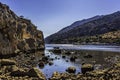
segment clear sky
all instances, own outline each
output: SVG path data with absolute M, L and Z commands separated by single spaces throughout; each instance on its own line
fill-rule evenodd
M 109 14 L 118 11 L 120 11 L 120 0 L 0 0 L 0 2 L 7 4 L 18 16 L 22 15 L 26 18 L 31 19 L 31 20 L 38 28 L 39 29 L 43 31 L 45 37 L 49 35 L 58 31 L 64 27 L 68 26 L 69 25 L 78 20 L 80 20 L 92 17 L 96 15 L 100 15 Z

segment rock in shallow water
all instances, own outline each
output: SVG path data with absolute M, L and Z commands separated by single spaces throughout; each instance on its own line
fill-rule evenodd
M 76 68 L 72 66 L 68 67 L 69 68 L 65 70 L 69 73 L 75 73 L 76 72 Z
M 89 71 L 93 71 L 94 69 L 94 68 L 92 64 L 83 64 L 81 68 L 82 73 L 84 74 Z
M 51 61 L 49 61 L 49 65 L 52 66 L 54 63 Z
M 70 61 L 75 62 L 77 58 L 76 56 L 72 56 L 71 58 L 70 56 Z

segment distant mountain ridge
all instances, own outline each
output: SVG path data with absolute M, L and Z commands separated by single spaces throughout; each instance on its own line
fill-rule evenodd
M 106 33 L 120 30 L 120 11 L 118 11 L 116 12 L 111 14 L 99 16 L 97 16 L 87 19 L 75 22 L 71 25 L 64 28 L 56 33 L 49 36 L 45 39 L 46 43 L 73 43 L 77 42 L 81 43 L 87 40 L 82 40 L 81 42 L 81 39 L 86 39 L 86 36 L 90 37 L 91 36 L 97 36 L 96 39 L 97 39 L 96 42 L 99 42 L 98 37 L 101 37 L 98 35 L 104 34 Z M 92 43 L 92 40 L 91 41 Z
M 59 34 L 62 33 L 69 31 L 69 30 L 74 28 L 78 26 L 79 24 L 79 26 L 84 24 L 93 20 L 95 20 L 99 18 L 102 18 L 102 16 L 98 16 L 100 15 L 96 16 L 95 16 L 91 18 L 85 19 L 78 21 L 75 22 L 69 26 L 68 26 L 64 28 L 58 32 Z

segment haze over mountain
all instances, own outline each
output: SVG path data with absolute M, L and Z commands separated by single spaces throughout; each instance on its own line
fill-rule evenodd
M 99 16 L 92 17 L 92 18 L 81 20 L 82 21 L 77 21 L 72 24 L 71 25 L 64 28 L 56 33 L 49 36 L 45 39 L 46 43 L 77 43 L 75 42 L 80 43 L 86 42 L 86 38 L 87 40 L 87 42 L 100 42 L 101 39 L 102 43 L 106 43 L 104 42 L 111 43 L 116 42 L 115 40 L 119 40 L 119 36 L 115 35 L 113 35 L 117 37 L 111 40 L 113 40 L 113 41 L 110 40 L 106 41 L 102 35 L 104 34 L 108 35 L 105 33 L 114 32 L 120 30 L 120 11 L 118 11 L 116 12 L 111 14 Z M 103 39 L 98 38 L 100 37 Z M 95 40 L 92 39 L 94 38 Z

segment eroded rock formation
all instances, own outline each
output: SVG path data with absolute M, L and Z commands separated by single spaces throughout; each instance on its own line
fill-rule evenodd
M 19 17 L 12 11 L 11 11 L 7 5 L 0 3 L 0 55 L 10 54 L 13 53 L 17 53 L 19 51 L 36 50 L 34 49 L 44 49 L 44 44 L 43 35 L 42 31 L 36 29 L 38 28 L 33 24 L 32 24 L 30 20 L 23 18 L 23 16 Z

